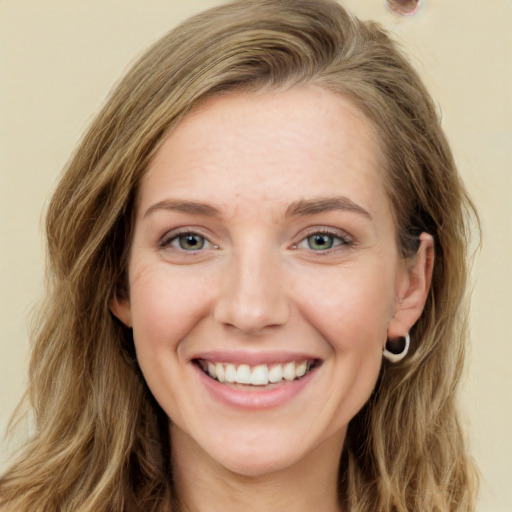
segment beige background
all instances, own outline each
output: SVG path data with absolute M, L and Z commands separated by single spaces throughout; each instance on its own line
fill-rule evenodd
M 46 203 L 59 172 L 88 121 L 101 104 L 109 88 L 142 50 L 186 16 L 221 2 L 217 0 L 0 0 L 0 317 L 2 332 L 0 339 L 0 435 L 21 393 L 26 379 L 28 346 L 27 335 L 28 315 L 41 294 L 43 249 L 40 228 L 41 211 Z M 512 512 L 512 336 L 510 332 L 512 311 L 512 101 L 512 0 L 424 0 L 417 15 L 402 18 L 387 9 L 384 0 L 342 0 L 343 4 L 358 16 L 382 22 L 405 47 L 443 111 L 443 121 L 461 171 L 482 216 L 484 247 L 475 261 L 470 364 L 462 387 L 461 402 L 468 424 L 472 449 L 483 475 L 479 512 Z M 1 440 L 0 462 L 15 443 Z

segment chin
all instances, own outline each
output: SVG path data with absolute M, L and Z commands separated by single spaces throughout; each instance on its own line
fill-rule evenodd
M 271 474 L 290 469 L 299 464 L 300 457 L 283 454 L 275 454 L 256 452 L 252 449 L 252 453 L 242 453 L 231 456 L 218 461 L 226 470 L 242 477 L 253 478 L 261 478 Z

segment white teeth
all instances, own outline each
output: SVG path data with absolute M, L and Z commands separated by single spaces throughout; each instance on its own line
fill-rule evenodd
M 279 364 L 272 367 L 272 368 L 269 372 L 269 381 L 272 383 L 276 383 L 281 381 L 282 380 L 283 368 L 281 364 Z
M 200 368 L 211 377 L 222 383 L 234 383 L 257 386 L 265 386 L 271 383 L 278 383 L 284 380 L 289 381 L 293 381 L 306 375 L 311 368 L 312 362 L 306 360 L 297 362 L 293 361 L 282 364 L 277 364 L 269 365 L 263 364 L 251 367 L 247 364 L 236 365 L 231 363 L 211 362 L 212 361 L 198 360 Z
M 291 363 L 286 363 L 283 367 L 283 378 L 289 381 L 291 381 L 295 379 L 295 363 L 293 362 L 289 362 Z
M 211 377 L 215 378 L 217 377 L 216 372 L 215 366 L 213 363 L 209 362 L 208 363 L 207 368 L 208 373 Z
M 236 379 L 237 383 L 244 384 L 251 384 L 252 380 L 251 375 L 251 371 L 249 366 L 245 364 L 241 364 L 237 369 L 236 375 Z
M 228 383 L 232 383 L 236 382 L 237 374 L 236 368 L 235 365 L 231 364 L 227 364 L 225 370 L 225 379 Z
M 216 376 L 220 383 L 225 382 L 225 372 L 224 367 L 222 363 L 216 363 L 215 366 Z
M 266 365 L 260 365 L 255 367 L 252 371 L 251 380 L 252 385 L 267 385 L 269 382 L 269 373 L 268 369 Z
M 297 365 L 296 364 L 295 372 L 297 377 L 301 377 L 304 376 L 307 370 L 307 361 L 304 361 Z

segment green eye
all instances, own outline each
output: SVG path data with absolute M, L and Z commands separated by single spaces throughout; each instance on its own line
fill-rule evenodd
M 297 245 L 293 246 L 293 248 L 313 251 L 317 253 L 329 253 L 331 249 L 334 250 L 343 246 L 350 247 L 354 245 L 354 241 L 349 235 L 342 233 L 325 231 L 321 230 L 322 231 L 313 232 L 301 240 Z
M 321 233 L 317 233 L 307 237 L 307 243 L 309 248 L 315 250 L 327 250 L 332 248 L 334 244 L 334 237 L 330 235 Z
M 172 245 L 178 244 L 179 248 L 187 251 L 200 250 L 204 248 L 206 243 L 205 238 L 199 235 L 192 233 L 188 233 L 177 236 L 173 241 Z

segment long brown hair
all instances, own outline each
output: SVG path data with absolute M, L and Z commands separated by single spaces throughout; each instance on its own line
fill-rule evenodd
M 463 364 L 466 336 L 466 257 L 470 218 L 475 213 L 458 175 L 434 106 L 420 79 L 385 32 L 377 24 L 360 22 L 331 0 L 240 0 L 215 8 L 190 19 L 156 43 L 124 77 L 90 127 L 70 161 L 50 203 L 47 217 L 48 263 L 47 297 L 36 323 L 27 396 L 34 415 L 35 432 L 0 482 L 1 510 L 111 511 L 116 510 L 174 511 L 167 418 L 148 391 L 137 364 L 130 331 L 113 318 L 108 307 L 114 294 L 125 294 L 125 275 L 137 190 L 150 161 L 166 136 L 186 114 L 210 97 L 237 91 L 255 91 L 315 84 L 349 97 L 378 129 L 387 164 L 383 172 L 397 227 L 397 242 L 404 255 L 414 254 L 418 234 L 425 230 L 434 237 L 436 254 L 433 280 L 425 310 L 411 333 L 411 354 L 399 364 L 384 363 L 375 393 L 348 426 L 339 479 L 341 501 L 350 512 L 467 511 L 473 508 L 477 483 L 472 460 L 468 457 L 455 406 L 455 392 Z

